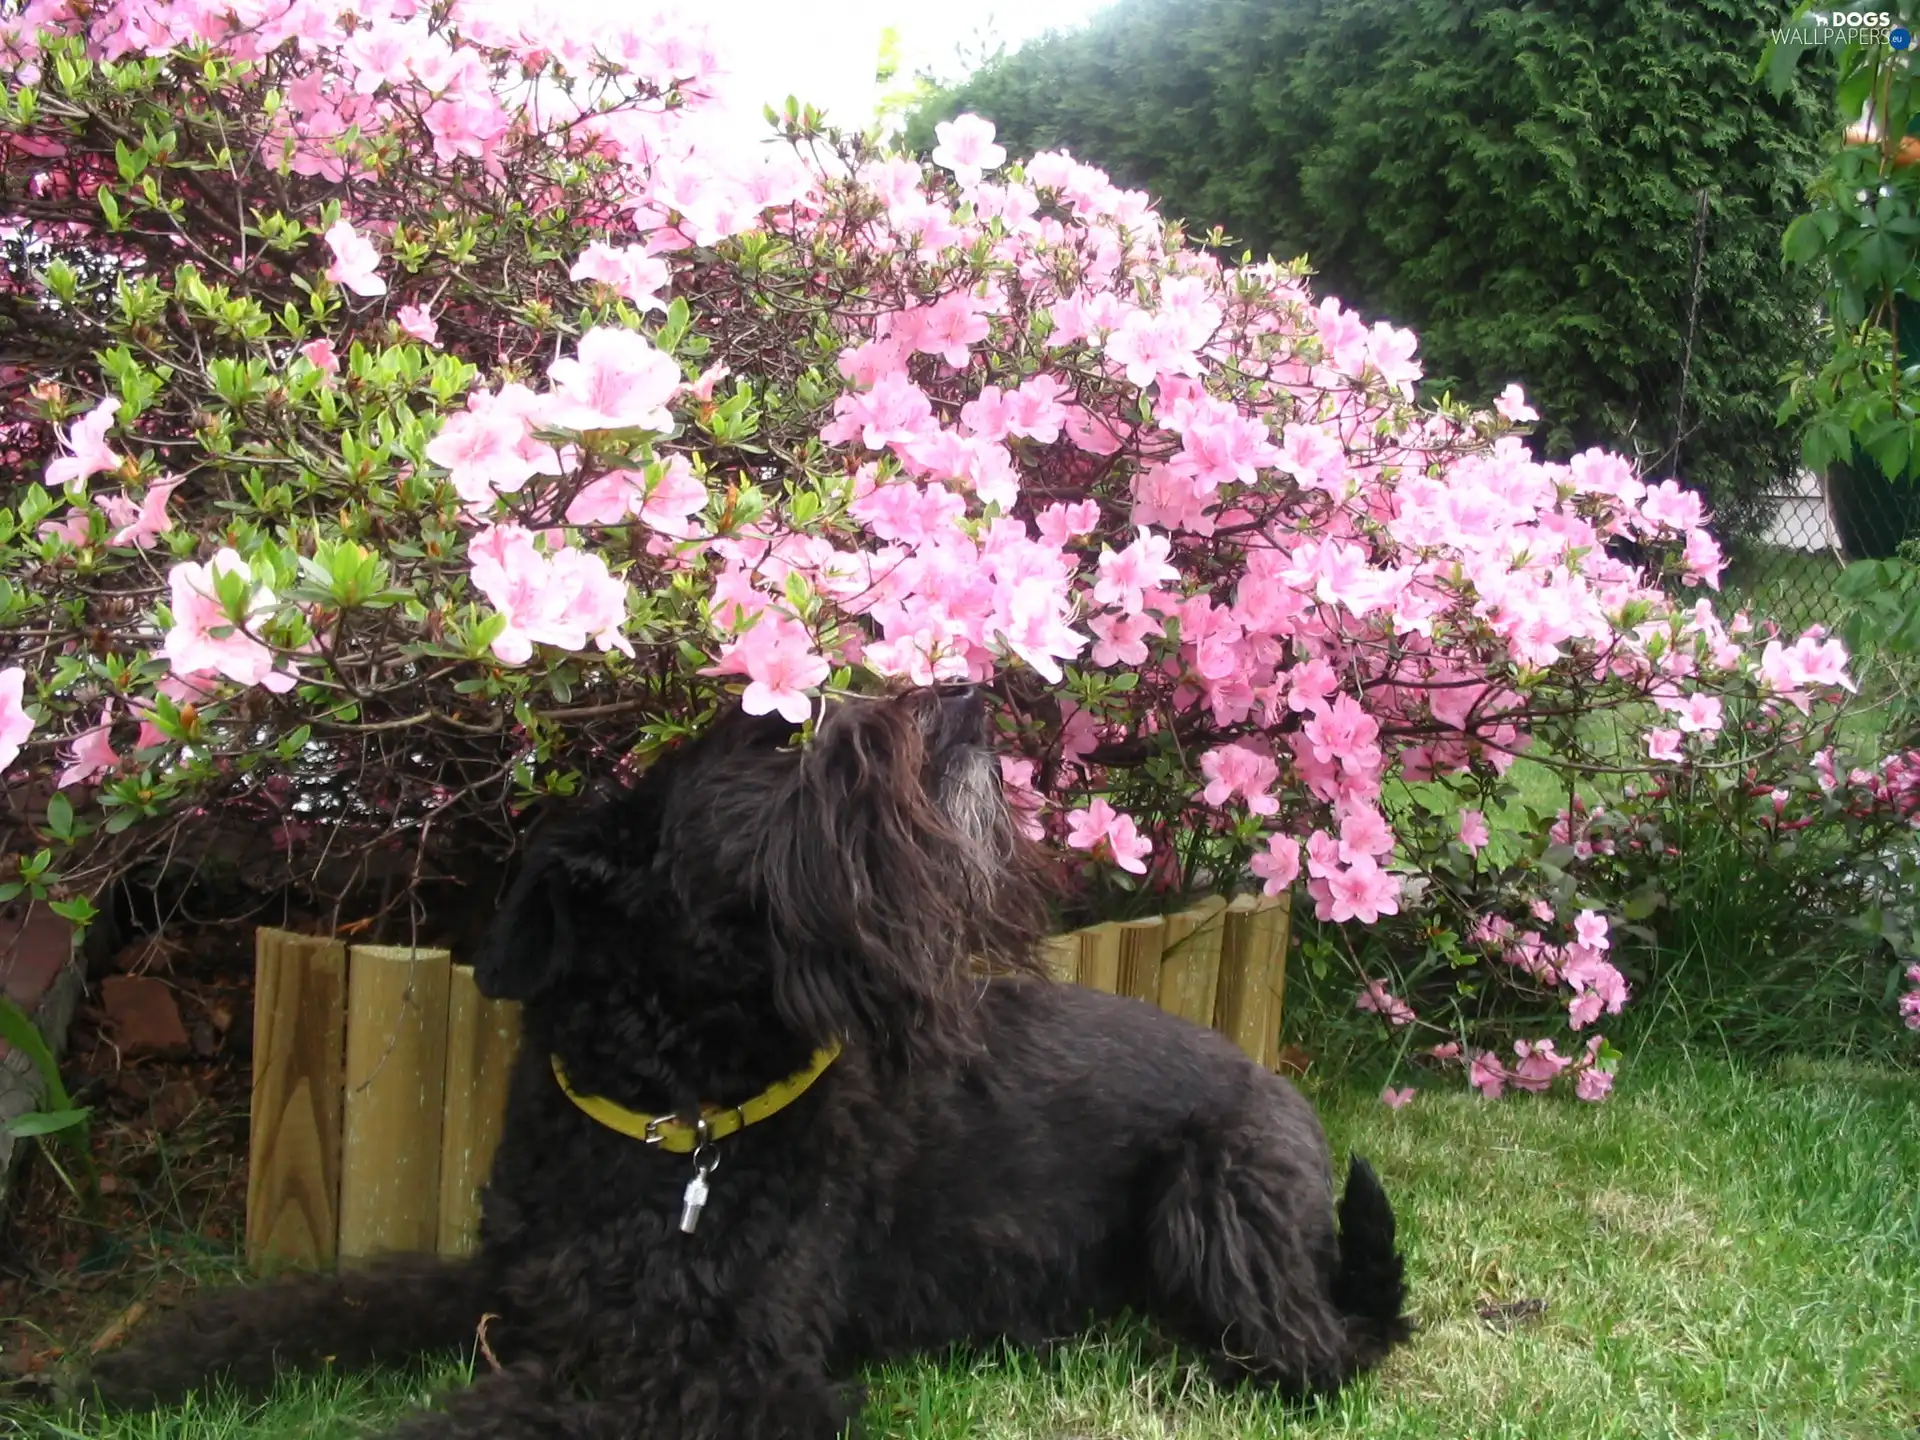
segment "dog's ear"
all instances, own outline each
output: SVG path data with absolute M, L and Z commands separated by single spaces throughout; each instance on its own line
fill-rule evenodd
M 530 854 L 503 900 L 475 961 L 475 981 L 482 994 L 490 998 L 523 1001 L 533 998 L 561 979 L 575 965 L 578 938 L 568 869 L 551 847 L 540 847 Z
M 799 764 L 760 846 L 760 881 L 773 921 L 775 999 L 789 1024 L 816 1037 L 861 1035 L 898 1060 L 948 1050 L 965 1037 L 975 989 L 970 960 L 969 895 L 956 893 L 951 855 L 963 840 L 929 800 L 924 783 L 926 740 L 909 712 L 899 706 L 868 704 L 831 713 Z

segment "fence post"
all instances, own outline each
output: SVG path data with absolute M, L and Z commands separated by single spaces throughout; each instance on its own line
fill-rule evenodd
M 1073 983 L 1077 981 L 1081 943 L 1078 934 L 1051 935 L 1041 941 L 1043 965 L 1048 976 L 1057 983 Z
M 1119 928 L 1120 952 L 1118 972 L 1118 993 L 1158 1006 L 1166 932 L 1166 923 L 1164 917 L 1123 922 Z
M 1291 893 L 1283 893 L 1269 908 L 1270 955 L 1267 976 L 1268 992 L 1264 1062 L 1270 1070 L 1278 1071 L 1280 1067 L 1281 1041 L 1291 929 Z
M 471 966 L 455 965 L 451 971 L 447 1029 L 446 1099 L 440 1163 L 437 1249 L 442 1255 L 461 1256 L 471 1253 L 478 1236 L 481 1188 L 487 1179 L 503 1125 L 508 1088 L 519 1044 L 519 1007 L 511 1002 L 489 1000 L 479 993 Z
M 336 1257 L 342 1150 L 342 1103 L 348 967 L 345 946 L 330 939 L 259 928 L 256 933 L 256 976 L 246 1222 L 246 1259 L 254 1270 L 329 1265 Z
M 1220 965 L 1225 900 L 1212 895 L 1190 909 L 1167 917 L 1158 1002 L 1160 1008 L 1206 1028 L 1213 1024 Z
M 446 1074 L 450 955 L 445 951 L 355 945 L 349 973 L 345 1115 L 338 1253 L 342 1260 L 360 1259 L 383 1252 L 430 1253 L 436 1249 L 439 1229 L 438 1193 Z
M 1225 917 L 1215 1019 L 1215 1026 L 1257 1063 L 1268 1063 L 1268 1011 L 1275 908 L 1272 903 L 1250 895 L 1240 895 L 1229 903 Z
M 1081 946 L 1078 969 L 1078 980 L 1081 985 L 1107 993 L 1118 993 L 1119 987 L 1121 931 L 1118 922 L 1106 922 L 1078 932 Z

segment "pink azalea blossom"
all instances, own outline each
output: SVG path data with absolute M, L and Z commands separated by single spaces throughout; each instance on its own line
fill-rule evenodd
M 1905 1025 L 1911 1029 L 1920 1030 L 1920 963 L 1907 967 L 1906 980 L 1915 988 L 1899 998 L 1899 1009 Z M 4 712 L 4 698 L 0 696 L 0 713 Z M 11 762 L 0 758 L 0 768 Z M 0 686 L 4 686 L 5 675 L 0 675 Z M 0 743 L 4 742 L 4 731 L 0 731 Z
M 1575 921 L 1575 930 L 1580 944 L 1592 950 L 1603 951 L 1610 947 L 1609 923 L 1604 916 L 1591 909 L 1579 911 Z
M 1405 1001 L 1391 994 L 1384 981 L 1376 980 L 1369 982 L 1366 987 L 1356 998 L 1355 1008 L 1364 1012 L 1379 1014 L 1395 1027 L 1411 1023 L 1415 1018 L 1415 1013 Z
M 666 310 L 666 303 L 660 296 L 670 283 L 671 273 L 666 262 L 649 253 L 644 246 L 632 245 L 617 248 L 595 240 L 582 253 L 570 272 L 569 279 L 603 282 L 645 314 L 649 310 Z
M 1490 829 L 1483 813 L 1475 809 L 1462 809 L 1458 821 L 1460 842 L 1471 852 L 1476 853 L 1490 842 Z
M 356 230 L 351 223 L 343 219 L 337 222 L 325 232 L 325 241 L 332 253 L 333 260 L 327 271 L 327 278 L 359 295 L 369 297 L 384 295 L 388 289 L 387 283 L 376 274 L 380 258 L 372 242 Z
M 805 723 L 813 707 L 809 692 L 827 679 L 832 667 L 818 652 L 813 638 L 800 621 L 767 614 L 748 631 L 723 649 L 714 669 L 719 673 L 743 673 L 750 678 L 741 702 L 746 713 L 756 715 L 776 713 L 795 725 Z
M 1575 1077 L 1575 1093 L 1579 1100 L 1596 1103 L 1605 1099 L 1612 1090 L 1615 1078 L 1612 1073 L 1590 1066 L 1580 1070 Z
M 1383 1089 L 1380 1099 L 1390 1109 L 1398 1111 L 1414 1099 L 1417 1093 L 1415 1087 L 1406 1087 L 1399 1089 L 1388 1086 Z
M 632 657 L 632 645 L 620 631 L 626 615 L 627 585 L 610 574 L 604 558 L 568 547 L 542 554 L 533 535 L 516 525 L 489 526 L 469 542 L 468 555 L 474 585 L 507 623 L 491 644 L 495 656 L 508 665 L 525 664 L 537 642 L 572 651 L 584 650 L 589 639 L 603 652 L 616 649 Z
M 1250 814 L 1268 816 L 1278 813 L 1279 803 L 1269 792 L 1280 776 L 1278 766 L 1271 757 L 1250 746 L 1236 743 L 1214 748 L 1201 757 L 1201 771 L 1209 782 L 1202 793 L 1206 803 L 1217 807 L 1226 805 L 1236 793 L 1245 799 Z
M 1344 864 L 1352 865 L 1363 859 L 1371 859 L 1390 854 L 1395 844 L 1393 833 L 1380 811 L 1371 804 L 1360 804 L 1349 809 L 1341 817 L 1339 827 L 1339 857 Z
M 1145 857 L 1151 850 L 1151 842 L 1139 834 L 1136 823 L 1131 816 L 1115 811 L 1104 798 L 1094 798 L 1087 807 L 1070 811 L 1067 816 L 1068 844 L 1071 848 L 1094 851 L 1104 843 L 1120 867 L 1138 875 L 1146 871 Z
M 174 528 L 166 509 L 170 496 L 183 482 L 180 477 L 170 477 L 149 485 L 137 504 L 124 495 L 110 497 L 101 502 L 111 524 L 118 527 L 110 534 L 108 544 L 116 546 L 131 546 L 143 550 L 149 548 L 158 535 Z
M 103 705 L 99 722 L 75 738 L 67 761 L 56 777 L 56 789 L 90 781 L 96 776 L 117 767 L 121 758 L 112 749 L 110 739 L 112 704 Z
M 330 375 L 336 373 L 339 367 L 339 358 L 330 339 L 322 337 L 300 347 L 300 354 L 311 364 L 325 374 Z
M 1298 840 L 1290 836 L 1273 835 L 1268 838 L 1266 849 L 1255 852 L 1249 863 L 1252 873 L 1263 880 L 1263 893 L 1269 896 L 1277 896 L 1290 888 L 1299 876 L 1301 868 L 1301 848 Z
M 1131 612 L 1141 610 L 1146 595 L 1164 583 L 1179 579 L 1179 570 L 1168 562 L 1171 545 L 1166 537 L 1143 532 L 1135 543 L 1118 552 L 1103 550 L 1098 562 L 1099 578 L 1094 587 L 1093 597 L 1096 602 Z
M 1507 1076 L 1505 1069 L 1491 1052 L 1480 1052 L 1473 1057 L 1469 1069 L 1469 1080 L 1472 1087 L 1478 1089 L 1486 1099 L 1496 1099 L 1501 1096 Z
M 168 576 L 173 624 L 164 638 L 162 652 L 176 675 L 188 679 L 220 675 L 243 686 L 260 685 L 277 694 L 293 688 L 295 676 L 277 668 L 274 654 L 253 632 L 275 612 L 278 602 L 270 589 L 256 579 L 246 561 L 232 548 L 222 548 L 204 565 L 183 560 L 173 566 Z M 216 576 L 237 575 L 244 581 L 240 614 L 230 614 L 217 597 Z
M 670 431 L 673 423 L 667 404 L 681 383 L 679 365 L 635 331 L 598 326 L 581 337 L 575 357 L 552 361 L 547 372 L 555 387 L 545 406 L 545 419 L 556 428 L 583 430 L 637 428 L 660 432 Z
M 118 469 L 123 460 L 105 441 L 121 403 L 117 397 L 108 397 L 72 424 L 62 441 L 68 453 L 48 461 L 43 482 L 52 487 L 64 487 L 77 481 L 85 481 L 95 474 Z
M 429 345 L 438 345 L 438 326 L 427 307 L 416 305 L 405 305 L 398 308 L 397 321 L 403 331 L 413 338 Z
M 958 183 L 964 188 L 978 184 L 984 171 L 998 168 L 1006 162 L 1006 149 L 994 143 L 995 125 L 975 114 L 962 114 L 953 120 L 936 124 L 937 145 L 932 152 L 933 163 L 953 172 Z
M 34 727 L 34 721 L 24 708 L 23 701 L 26 676 L 24 669 L 16 665 L 0 671 L 0 772 L 12 766 Z
M 1681 730 L 1667 728 L 1653 728 L 1646 733 L 1645 741 L 1650 758 L 1655 760 L 1677 762 L 1684 758 L 1681 748 L 1683 737 Z
M 1537 411 L 1528 403 L 1522 386 L 1513 382 L 1495 399 L 1494 408 L 1504 419 L 1517 424 L 1537 421 L 1540 417 Z

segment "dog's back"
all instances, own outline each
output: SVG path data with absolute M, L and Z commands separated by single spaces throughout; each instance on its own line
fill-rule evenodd
M 1370 1169 L 1357 1162 L 1337 1231 L 1326 1141 L 1313 1111 L 1289 1082 L 1256 1066 L 1221 1036 L 1136 1002 L 1075 987 L 1008 980 L 986 988 L 982 1052 L 949 1071 L 917 1075 L 893 1100 L 913 1139 L 885 1224 L 868 1237 L 851 1280 L 858 1297 L 850 1349 L 885 1354 L 1002 1335 L 1026 1343 L 1078 1329 L 1089 1316 L 1129 1307 L 1156 1315 L 1211 1350 L 1256 1357 L 1251 1369 L 1299 1389 L 1320 1389 L 1373 1362 L 1403 1335 L 1401 1262 L 1394 1251 L 1392 1212 Z M 1229 1330 L 1246 1342 L 1221 1344 Z

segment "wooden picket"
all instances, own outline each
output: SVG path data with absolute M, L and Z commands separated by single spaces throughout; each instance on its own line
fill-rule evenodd
M 254 1268 L 315 1267 L 387 1251 L 468 1254 L 477 1237 L 480 1192 L 497 1143 L 519 1034 L 517 1006 L 481 997 L 469 969 L 440 951 L 364 946 L 264 929 L 258 932 L 253 1100 L 247 1218 L 247 1255 Z M 1222 1032 L 1262 1065 L 1277 1069 L 1291 909 L 1284 897 L 1212 899 L 1165 918 L 1100 924 L 1044 941 L 1044 966 L 1055 979 L 1138 999 Z

